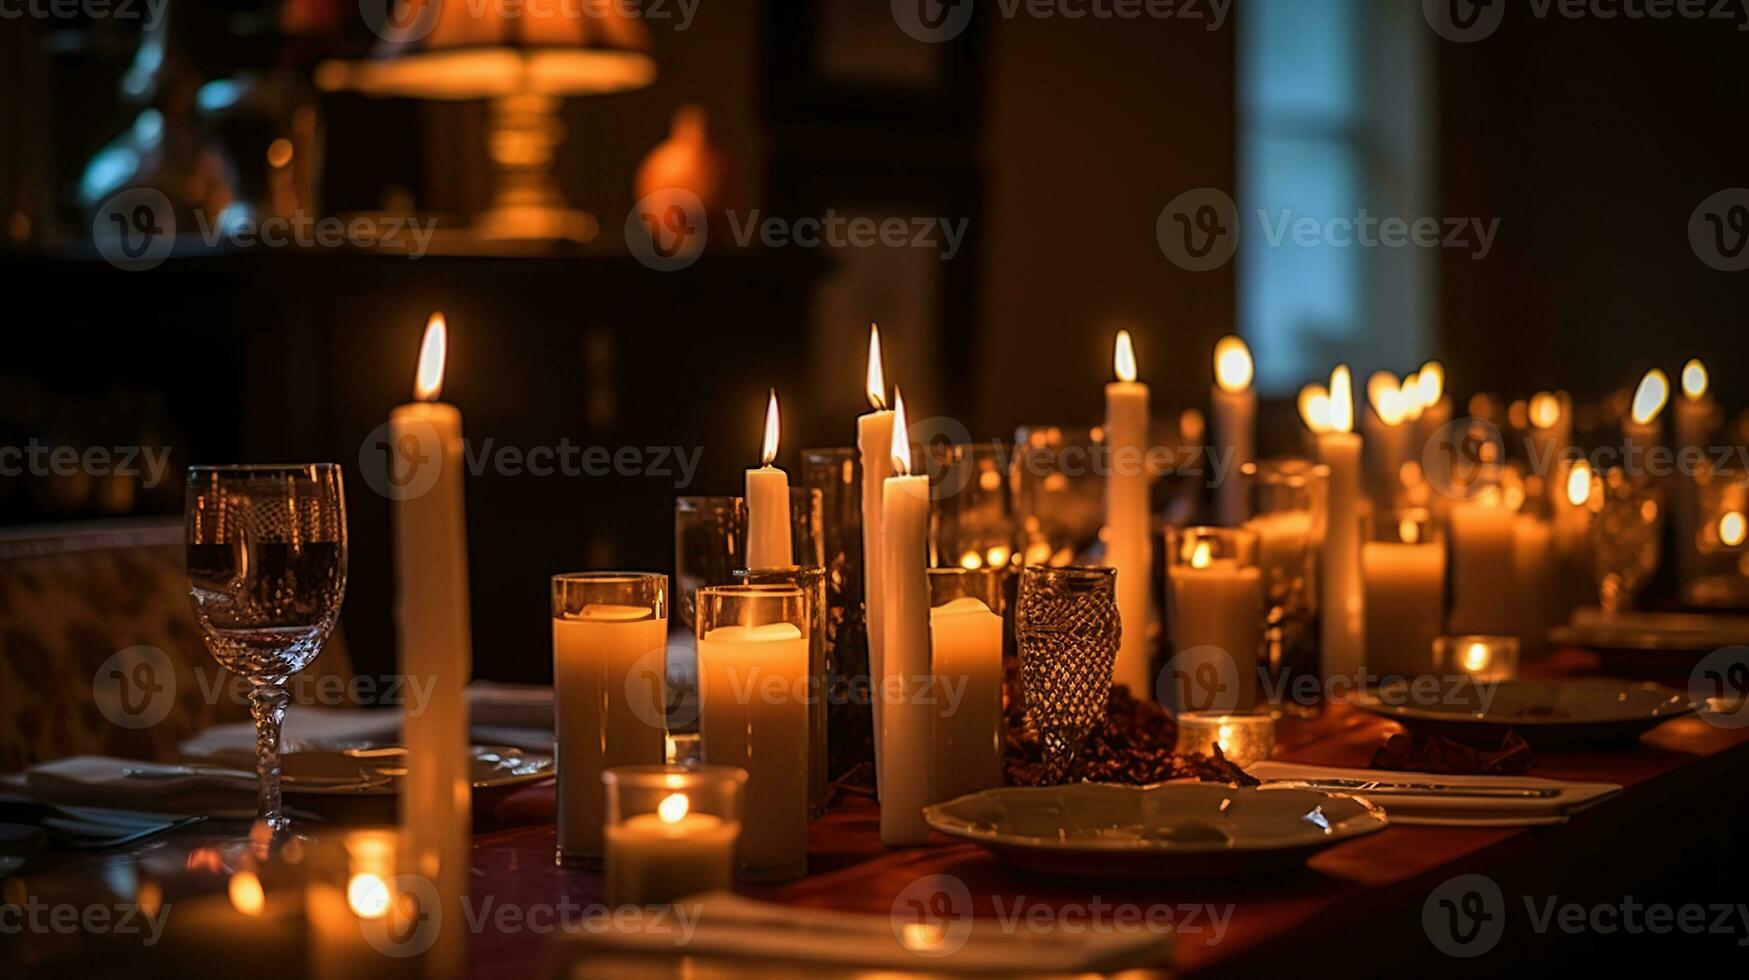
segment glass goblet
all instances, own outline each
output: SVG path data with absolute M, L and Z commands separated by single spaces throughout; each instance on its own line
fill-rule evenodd
M 248 681 L 250 707 L 257 731 L 258 819 L 277 835 L 290 825 L 281 808 L 280 728 L 290 698 L 286 682 L 315 659 L 335 626 L 344 595 L 347 569 L 345 508 L 340 467 L 332 463 L 288 466 L 191 467 L 186 494 L 186 556 L 190 593 L 198 625 L 208 649 L 220 665 Z

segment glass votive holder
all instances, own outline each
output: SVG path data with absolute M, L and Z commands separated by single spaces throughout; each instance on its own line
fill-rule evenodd
M 1433 642 L 1433 655 L 1435 674 L 1466 677 L 1477 682 L 1490 682 L 1514 679 L 1517 675 L 1520 662 L 1520 641 L 1518 637 L 1506 635 L 1453 635 L 1436 637 Z
M 941 802 L 1004 784 L 1002 699 L 1004 680 L 1003 651 L 1007 566 L 976 568 L 941 568 L 929 569 L 931 669 L 937 701 L 931 723 L 930 802 Z
M 827 703 L 826 696 L 827 643 L 825 571 L 817 566 L 791 566 L 786 568 L 740 570 L 736 574 L 737 583 L 760 588 L 799 588 L 808 595 L 808 624 L 807 633 L 809 657 L 808 696 L 808 729 L 809 747 L 808 792 L 810 814 L 816 816 L 824 812 L 831 791 L 827 771 Z
M 1441 527 L 1429 509 L 1381 511 L 1370 516 L 1362 548 L 1364 608 L 1378 612 L 1366 617 L 1366 668 L 1382 682 L 1396 678 L 1412 679 L 1433 672 L 1432 647 L 1445 621 L 1446 553 Z
M 826 676 L 828 685 L 826 754 L 828 778 L 837 778 L 864 762 L 872 765 L 874 740 L 869 686 L 870 664 L 864 597 L 862 482 L 860 454 L 855 448 L 804 449 L 800 476 L 804 486 L 820 491 L 826 598 Z
M 326 832 L 310 844 L 306 863 L 308 875 L 304 896 L 311 975 L 349 980 L 415 974 L 419 962 L 404 955 L 413 944 L 407 939 L 432 910 L 419 907 L 433 896 L 419 894 L 417 875 L 402 876 L 400 830 L 390 827 L 373 827 Z
M 587 572 L 555 575 L 551 583 L 553 630 L 555 735 L 557 755 L 557 860 L 561 866 L 598 867 L 602 854 L 601 825 L 605 807 L 600 774 L 611 766 L 663 763 L 666 757 L 666 649 L 668 622 L 668 578 L 663 573 Z
M 1270 711 L 1232 712 L 1184 712 L 1175 717 L 1177 727 L 1175 753 L 1213 756 L 1217 747 L 1227 760 L 1241 767 L 1268 759 L 1275 748 L 1275 715 Z
M 756 881 L 792 880 L 806 875 L 809 759 L 810 615 L 808 593 L 799 587 L 742 585 L 703 588 L 699 591 L 696 632 L 703 759 L 709 764 L 738 767 L 748 774 L 746 823 L 738 858 L 741 876 Z
M 1024 565 L 1070 566 L 1097 546 L 1104 523 L 1104 478 L 1098 462 L 1103 442 L 1102 430 L 1057 426 L 1027 426 L 1017 429 L 1009 473 L 1011 501 L 1017 527 L 1016 542 Z
M 701 587 L 732 584 L 735 570 L 745 567 L 746 531 L 746 508 L 740 496 L 682 496 L 675 499 L 675 577 L 679 619 L 689 629 L 693 629 L 697 592 Z
M 1258 703 L 1259 665 L 1264 639 L 1265 608 L 1261 572 L 1257 564 L 1258 534 L 1244 528 L 1194 527 L 1168 529 L 1166 539 L 1167 609 L 1172 655 L 1158 685 L 1160 701 L 1173 711 L 1233 711 L 1252 708 Z
M 997 440 L 970 444 L 932 444 L 926 448 L 932 480 L 932 516 L 930 538 L 931 565 L 974 569 L 989 566 L 1007 566 L 1014 558 L 1014 522 L 1009 494 L 1008 465 L 1014 451 Z
M 685 896 L 731 888 L 734 879 L 737 844 L 742 834 L 747 772 L 731 766 L 703 765 L 690 767 L 662 766 L 613 767 L 602 774 L 607 799 L 605 897 L 608 906 L 669 904 Z
M 1241 477 L 1247 481 L 1250 519 L 1243 526 L 1258 536 L 1258 565 L 1262 576 L 1266 609 L 1267 664 L 1272 676 L 1316 674 L 1317 654 L 1313 625 L 1318 609 L 1317 571 L 1325 535 L 1329 466 L 1298 458 L 1276 458 L 1241 465 Z
M 1015 619 L 1021 690 L 1028 717 L 1039 733 L 1042 745 L 1041 785 L 1054 785 L 1065 778 L 1082 743 L 1107 717 L 1115 658 L 1123 630 L 1116 603 L 1116 570 L 1108 567 L 1027 565 L 1021 568 Z

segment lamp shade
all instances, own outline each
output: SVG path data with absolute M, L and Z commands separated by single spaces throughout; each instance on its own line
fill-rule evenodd
M 546 0 L 514 3 L 473 0 L 403 0 L 389 7 L 396 16 L 378 32 L 384 36 L 370 59 L 350 65 L 344 86 L 375 94 L 435 99 L 472 99 L 524 94 L 556 96 L 629 90 L 649 85 L 656 76 L 648 28 L 628 5 L 610 0 Z

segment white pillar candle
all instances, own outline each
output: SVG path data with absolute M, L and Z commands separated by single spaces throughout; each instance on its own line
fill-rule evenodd
M 1445 391 L 1445 372 L 1442 364 L 1437 360 L 1426 362 L 1416 374 L 1418 394 L 1421 410 L 1415 442 L 1416 447 L 1423 447 L 1430 443 L 1441 429 L 1451 422 L 1453 413 L 1451 400 Z
M 606 899 L 608 906 L 666 904 L 691 894 L 727 889 L 732 887 L 736 844 L 742 828 L 713 814 L 689 812 L 686 795 L 676 792 L 665 799 L 655 813 L 638 814 L 606 827 Z
M 1266 582 L 1287 582 L 1305 576 L 1313 524 L 1313 514 L 1303 511 L 1284 511 L 1257 516 L 1247 520 L 1244 526 L 1258 536 L 1258 563 Z
M 1332 375 L 1329 402 L 1329 430 L 1318 435 L 1319 458 L 1329 469 L 1326 536 L 1321 569 L 1321 669 L 1324 677 L 1357 677 L 1365 663 L 1365 620 L 1360 551 L 1362 502 L 1361 477 L 1362 438 L 1352 432 L 1354 406 L 1351 377 L 1347 365 L 1340 365 Z
M 747 510 L 747 559 L 749 569 L 788 567 L 794 564 L 791 530 L 789 485 L 787 473 L 773 465 L 777 455 L 779 436 L 779 418 L 777 401 L 774 389 L 770 395 L 764 429 L 761 467 L 746 470 L 745 495 Z
M 1003 619 L 977 598 L 963 597 L 929 610 L 931 664 L 936 704 L 932 723 L 931 780 L 930 800 L 935 803 L 1004 784 L 1001 710 L 1004 675 L 1002 657 Z M 959 691 L 957 703 L 950 700 L 950 691 Z
M 465 691 L 471 676 L 471 636 L 465 517 L 462 419 L 456 407 L 437 401 L 443 383 L 447 338 L 442 314 L 433 314 L 424 334 L 416 377 L 414 403 L 395 408 L 389 425 L 394 447 L 412 447 L 424 466 L 436 466 L 435 478 L 423 492 L 410 493 L 394 504 L 397 632 L 401 675 L 431 686 L 423 711 L 407 713 L 401 733 L 407 750 L 407 774 L 399 798 L 400 820 L 406 831 L 405 869 L 431 880 L 448 909 L 466 893 L 471 830 L 470 738 Z M 431 958 L 443 972 L 462 973 L 465 967 L 465 930 L 441 930 Z M 423 472 L 409 486 L 425 486 Z
M 709 764 L 739 767 L 747 772 L 745 820 L 739 861 L 757 876 L 760 869 L 805 867 L 808 803 L 808 638 L 791 623 L 779 622 L 755 626 L 722 626 L 700 635 L 697 653 L 700 690 L 700 728 L 704 758 Z
M 1452 583 L 1451 632 L 1467 634 L 1508 634 L 1514 627 L 1513 604 L 1513 512 L 1503 505 L 1498 492 L 1490 492 L 1477 499 L 1454 501 L 1450 511 Z
M 1226 526 L 1239 526 L 1248 515 L 1244 481 L 1239 478 L 1240 468 L 1246 463 L 1255 462 L 1257 396 L 1252 384 L 1254 369 L 1252 357 L 1244 341 L 1236 336 L 1227 336 L 1216 345 L 1214 360 L 1216 383 L 1211 392 L 1211 410 L 1215 451 L 1231 452 L 1231 459 L 1226 463 L 1225 477 L 1216 488 L 1216 523 Z
M 928 477 L 910 475 L 910 451 L 902 397 L 895 389 L 895 421 L 890 451 L 895 474 L 884 481 L 881 550 L 884 596 L 883 651 L 880 696 L 885 702 L 877 744 L 877 756 L 885 755 L 879 827 L 883 842 L 894 847 L 922 844 L 930 832 L 921 811 L 928 804 L 930 716 L 929 705 L 922 703 L 921 688 L 929 680 L 929 597 L 927 577 L 927 555 L 930 514 Z
M 874 730 L 877 741 L 885 708 L 878 693 L 880 684 L 884 617 L 882 563 L 880 556 L 883 488 L 885 481 L 891 474 L 894 412 L 886 408 L 885 386 L 878 327 L 871 324 L 867 369 L 867 397 L 873 410 L 857 419 L 857 440 L 862 476 L 861 492 L 864 606 Z M 882 784 L 882 753 L 876 752 L 876 790 L 878 798 Z
M 1421 541 L 1418 531 L 1410 535 L 1398 535 L 1397 541 L 1373 540 L 1364 543 L 1362 554 L 1367 616 L 1366 649 L 1368 671 L 1381 678 L 1401 677 L 1410 679 L 1433 672 L 1433 640 L 1443 633 L 1445 572 L 1446 558 L 1444 545 L 1436 541 Z M 1416 537 L 1412 542 L 1403 537 Z
M 1522 648 L 1535 656 L 1543 649 L 1547 630 L 1556 623 L 1556 552 L 1553 546 L 1553 530 L 1550 522 L 1530 513 L 1518 513 L 1513 519 L 1513 602 L 1515 617 L 1514 633 L 1519 636 Z
M 1261 572 L 1256 566 L 1241 566 L 1232 558 L 1210 558 L 1207 542 L 1202 542 L 1188 562 L 1170 562 L 1168 568 L 1173 665 L 1189 679 L 1186 688 L 1197 698 L 1204 693 L 1215 695 L 1215 704 L 1177 704 L 1178 711 L 1230 710 L 1254 707 L 1258 700 L 1259 662 L 1262 648 L 1264 611 Z M 1229 697 L 1221 697 L 1218 691 L 1203 692 L 1198 684 L 1203 656 L 1218 657 L 1222 651 L 1234 661 L 1239 688 Z M 1210 660 L 1221 676 L 1225 675 L 1218 662 Z M 1214 648 L 1199 653 L 1197 648 Z
M 647 686 L 628 684 L 637 671 L 665 664 L 667 622 L 643 606 L 601 604 L 584 606 L 576 616 L 553 619 L 555 737 L 558 755 L 557 839 L 561 854 L 601 857 L 605 797 L 601 774 L 606 768 L 624 765 L 661 765 L 665 760 L 666 731 L 658 722 L 665 713 L 664 682 L 659 674 Z M 634 705 L 629 701 L 635 689 L 651 692 L 645 703 Z
M 1112 681 L 1126 685 L 1133 695 L 1144 700 L 1154 697 L 1148 638 L 1151 615 L 1150 591 L 1152 566 L 1148 477 L 1144 460 L 1149 440 L 1149 387 L 1137 381 L 1136 361 L 1128 331 L 1118 331 L 1114 355 L 1116 381 L 1106 385 L 1105 431 L 1110 463 L 1105 483 L 1105 526 L 1106 564 L 1116 569 L 1117 607 L 1123 628 Z
M 1544 391 L 1534 395 L 1528 402 L 1527 413 L 1530 424 L 1529 446 L 1532 472 L 1545 476 L 1545 488 L 1549 502 L 1554 506 L 1564 495 L 1565 488 L 1560 483 L 1563 455 L 1571 443 L 1572 413 L 1570 403 L 1560 394 Z
M 1403 486 L 1400 474 L 1404 463 L 1410 459 L 1415 431 L 1408 421 L 1409 407 L 1405 400 L 1411 398 L 1419 399 L 1419 391 L 1410 392 L 1402 388 L 1396 377 L 1386 370 L 1370 376 L 1367 387 L 1367 405 L 1363 413 L 1364 453 L 1366 469 L 1365 489 L 1378 509 L 1390 509 L 1397 503 Z

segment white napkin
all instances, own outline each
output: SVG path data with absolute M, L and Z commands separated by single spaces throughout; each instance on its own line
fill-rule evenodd
M 1510 826 L 1566 823 L 1571 815 L 1619 794 L 1623 788 L 1617 784 L 1569 782 L 1520 776 L 1455 775 L 1363 769 L 1348 769 L 1267 761 L 1248 766 L 1245 771 L 1268 784 L 1278 780 L 1375 780 L 1387 783 L 1425 783 L 1459 787 L 1491 786 L 1558 791 L 1554 796 L 1535 798 L 1472 797 L 1455 795 L 1407 796 L 1382 793 L 1369 795 L 1365 790 L 1337 790 L 1361 796 L 1384 809 L 1393 824 L 1449 826 Z
M 1169 964 L 1173 942 L 1171 931 L 1036 931 L 1025 927 L 1005 930 L 995 920 L 948 919 L 942 932 L 921 934 L 910 948 L 901 938 L 903 921 L 892 916 L 806 909 L 757 901 L 727 892 L 714 892 L 683 900 L 663 916 L 643 915 L 631 927 L 580 931 L 560 946 L 574 976 L 600 976 L 604 958 L 615 956 L 697 957 L 762 964 L 805 965 L 809 973 L 829 967 L 839 970 L 922 970 L 934 974 L 1032 975 L 1117 970 Z
M 233 810 L 244 816 L 255 812 L 256 778 L 252 772 L 216 770 L 193 771 L 184 767 L 98 756 L 74 756 L 31 766 L 23 775 L 23 790 L 32 799 L 45 804 L 95 806 L 134 810 L 153 810 L 168 813 L 221 815 Z

